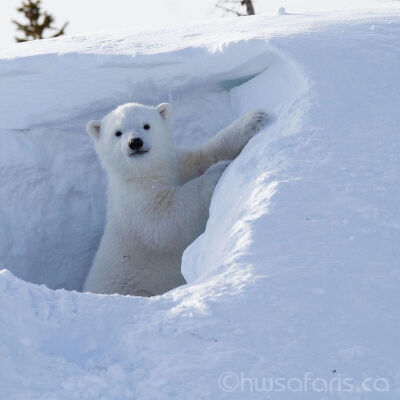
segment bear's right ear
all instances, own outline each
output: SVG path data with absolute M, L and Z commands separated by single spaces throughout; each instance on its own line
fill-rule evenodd
M 167 121 L 169 120 L 172 112 L 172 108 L 171 104 L 167 103 L 160 103 L 156 108 L 157 110 L 160 114 L 163 119 Z
M 87 132 L 92 138 L 96 140 L 99 139 L 100 134 L 101 122 L 99 121 L 91 121 L 87 123 L 86 128 Z

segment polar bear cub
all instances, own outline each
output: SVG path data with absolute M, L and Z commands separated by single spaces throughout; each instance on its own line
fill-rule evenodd
M 184 249 L 205 230 L 212 193 L 221 175 L 231 160 L 235 158 L 253 135 L 262 129 L 266 122 L 266 113 L 260 110 L 254 111 L 237 120 L 202 145 L 189 150 L 173 147 L 170 123 L 171 119 L 171 105 L 164 103 L 154 107 L 129 102 L 113 110 L 100 121 L 90 121 L 87 125 L 87 131 L 94 141 L 95 149 L 102 165 L 108 176 L 107 211 L 105 230 L 84 286 L 84 291 L 108 294 L 114 293 L 147 296 L 158 295 L 185 283 L 181 270 L 181 259 Z

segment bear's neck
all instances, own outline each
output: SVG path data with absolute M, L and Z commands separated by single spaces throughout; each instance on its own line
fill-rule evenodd
M 123 175 L 109 171 L 108 178 L 108 191 L 111 196 L 113 192 L 117 193 L 121 193 L 125 191 L 129 192 L 142 193 L 148 189 L 154 190 L 155 189 L 173 187 L 178 185 L 179 179 L 177 169 L 177 167 L 174 162 L 176 160 L 171 160 L 169 165 L 165 165 L 165 163 L 158 165 L 141 173 L 138 171 L 133 175 Z

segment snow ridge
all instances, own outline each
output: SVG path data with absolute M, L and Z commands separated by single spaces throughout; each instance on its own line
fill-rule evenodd
M 318 399 L 325 398 L 363 399 L 368 385 L 380 379 L 378 387 L 369 386 L 371 398 L 396 399 L 398 389 L 399 275 L 397 250 L 400 237 L 399 140 L 400 60 L 399 55 L 400 11 L 386 10 L 354 14 L 350 12 L 319 15 L 284 15 L 233 20 L 228 29 L 225 21 L 168 32 L 142 33 L 128 37 L 100 35 L 59 39 L 15 47 L 0 54 L 0 94 L 2 98 L 0 140 L 0 264 L 11 271 L 0 271 L 0 367 L 0 397 L 46 399 L 118 399 L 237 398 L 288 399 L 289 385 L 283 391 L 262 389 L 266 378 L 296 379 L 303 383 L 306 377 L 336 384 L 322 392 L 304 383 L 296 398 Z M 206 139 L 237 116 L 252 108 L 263 107 L 272 115 L 269 126 L 253 138 L 224 175 L 215 192 L 205 233 L 185 251 L 182 268 L 189 284 L 152 299 L 78 293 L 103 229 L 105 181 L 84 128 L 84 123 L 123 102 L 132 100 L 153 104 L 168 100 L 174 103 L 176 142 L 187 147 Z M 337 389 L 346 377 L 353 381 L 350 390 Z

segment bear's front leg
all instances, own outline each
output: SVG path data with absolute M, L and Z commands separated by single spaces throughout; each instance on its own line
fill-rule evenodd
M 154 250 L 169 252 L 174 251 L 182 252 L 191 243 L 204 231 L 209 214 L 209 207 L 214 189 L 220 177 L 230 162 L 228 161 L 220 161 L 209 168 L 203 175 L 191 180 L 183 185 L 172 189 L 168 194 L 168 207 L 163 206 L 158 209 L 153 209 L 146 219 L 146 223 L 141 225 L 141 235 L 146 238 L 146 242 L 148 246 L 154 246 Z
M 255 110 L 248 113 L 244 116 L 235 121 L 230 125 L 219 132 L 207 142 L 199 147 L 191 150 L 184 150 L 180 155 L 181 162 L 180 163 L 181 177 L 184 182 L 204 173 L 212 164 L 222 160 L 232 160 L 236 158 L 248 141 L 266 125 L 267 119 L 267 113 L 262 110 Z

